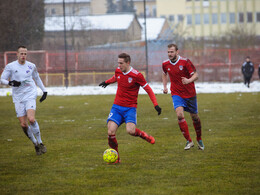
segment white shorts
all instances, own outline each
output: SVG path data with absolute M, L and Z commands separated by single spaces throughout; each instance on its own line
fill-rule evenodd
M 26 116 L 27 114 L 27 110 L 31 109 L 36 110 L 36 101 L 35 99 L 31 99 L 25 102 L 16 102 L 15 104 L 15 108 L 17 117 L 19 117 Z

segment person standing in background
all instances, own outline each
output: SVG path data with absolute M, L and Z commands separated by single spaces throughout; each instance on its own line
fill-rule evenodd
M 260 63 L 258 66 L 258 74 L 260 80 Z
M 254 72 L 254 66 L 252 62 L 250 61 L 250 57 L 248 56 L 247 55 L 246 60 L 243 64 L 241 69 L 242 71 L 242 73 L 244 77 L 244 84 L 247 85 L 248 89 L 250 85 L 250 81 Z

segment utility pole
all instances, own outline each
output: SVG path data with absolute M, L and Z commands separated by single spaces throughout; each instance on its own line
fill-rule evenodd
M 66 23 L 65 8 L 65 0 L 63 0 L 63 11 L 64 27 L 64 40 L 65 52 L 64 50 L 65 54 L 65 85 L 67 89 L 68 87 L 68 69 L 67 60 L 68 62 L 67 55 L 67 44 L 66 29 Z
M 148 55 L 147 40 L 147 30 L 146 15 L 146 0 L 142 1 L 144 2 L 144 20 L 145 36 L 145 53 L 146 69 L 146 79 L 148 83 L 149 81 L 149 77 L 148 62 Z

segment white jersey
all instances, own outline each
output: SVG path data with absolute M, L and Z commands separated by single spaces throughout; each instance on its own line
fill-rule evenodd
M 10 78 L 10 81 L 14 80 L 22 82 L 20 83 L 22 84 L 18 87 L 12 87 L 12 92 L 13 102 L 22 102 L 26 101 L 30 99 L 36 99 L 37 97 L 37 88 L 35 82 L 36 80 L 37 85 L 40 87 L 43 92 L 47 92 L 39 76 L 39 74 L 35 65 L 35 64 L 32 63 L 28 61 L 25 61 L 25 64 L 21 65 L 17 60 L 6 65 L 6 66 L 1 76 L 1 80 L 2 84 L 4 84 L 8 85 L 8 84 Z

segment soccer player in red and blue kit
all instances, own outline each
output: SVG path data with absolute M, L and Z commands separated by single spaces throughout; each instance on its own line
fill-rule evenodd
M 194 81 L 198 79 L 198 74 L 195 67 L 189 59 L 181 57 L 178 53 L 178 46 L 174 44 L 168 44 L 168 55 L 169 59 L 163 62 L 162 66 L 163 72 L 162 76 L 163 84 L 163 91 L 166 95 L 168 93 L 167 82 L 167 75 L 169 75 L 171 83 L 171 87 L 170 87 L 174 108 L 176 112 L 180 129 L 183 135 L 187 141 L 186 145 L 184 149 L 188 150 L 195 145 L 194 144 L 190 136 L 187 123 L 184 117 L 184 111 L 189 112 L 191 117 L 193 121 L 193 125 L 195 129 L 197 137 L 198 147 L 200 150 L 204 150 L 204 145 L 201 138 L 201 124 L 200 119 L 198 115 L 197 103 L 196 92 L 195 88 Z
M 130 135 L 134 136 L 138 136 L 150 143 L 153 144 L 155 143 L 155 139 L 151 136 L 137 128 L 136 129 L 137 119 L 137 115 L 136 111 L 138 94 L 140 86 L 147 92 L 159 116 L 161 113 L 161 109 L 158 104 L 154 93 L 151 88 L 146 81 L 143 75 L 132 67 L 130 65 L 131 59 L 129 55 L 125 53 L 118 54 L 118 67 L 115 71 L 115 75 L 111 78 L 99 84 L 99 86 L 105 87 L 110 84 L 117 82 L 118 86 L 116 96 L 114 102 L 107 120 L 108 132 L 108 143 L 110 147 L 114 149 L 118 152 L 118 143 L 116 137 L 116 132 L 118 128 L 122 123 L 126 122 L 126 130 Z M 118 155 L 118 160 L 114 163 L 120 163 L 120 159 Z

